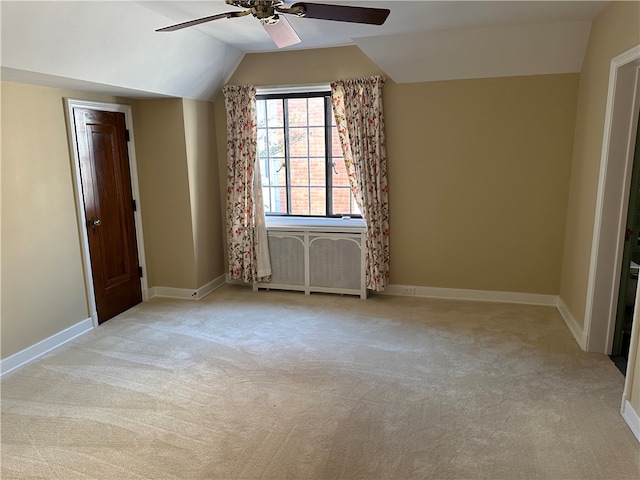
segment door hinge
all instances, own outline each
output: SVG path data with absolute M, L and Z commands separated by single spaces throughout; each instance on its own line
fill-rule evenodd
M 142 278 L 143 276 L 143 270 L 141 266 L 138 267 L 139 277 Z
M 128 129 L 125 129 L 125 138 L 128 143 L 130 140 L 130 133 Z
M 133 206 L 133 210 L 134 212 L 137 211 L 137 204 L 135 199 L 132 200 Z

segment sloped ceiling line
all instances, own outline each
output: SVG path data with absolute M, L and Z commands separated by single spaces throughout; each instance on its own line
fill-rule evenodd
M 3 79 L 137 97 L 168 96 L 213 100 L 247 53 L 277 50 L 259 24 L 251 17 L 217 22 L 166 34 L 158 33 L 154 30 L 172 23 L 230 9 L 223 0 L 140 2 L 129 1 L 107 2 L 66 1 L 24 2 L 2 0 L 1 7 L 1 62 Z M 415 2 L 389 0 L 383 3 L 392 10 L 388 21 L 382 27 L 310 19 L 292 18 L 290 22 L 304 41 L 297 48 L 317 48 L 354 43 L 396 83 L 485 77 L 575 72 L 580 71 L 592 20 L 609 2 L 523 2 L 515 1 L 493 2 Z M 368 2 L 333 0 L 329 3 L 380 6 L 381 2 Z

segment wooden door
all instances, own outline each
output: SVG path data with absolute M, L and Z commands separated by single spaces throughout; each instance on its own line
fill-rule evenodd
M 127 133 L 124 114 L 119 112 L 108 112 L 75 107 L 73 111 L 80 168 L 83 198 L 98 320 L 100 324 L 141 302 L 142 298 L 134 215 L 135 206 L 132 193 L 127 144 Z

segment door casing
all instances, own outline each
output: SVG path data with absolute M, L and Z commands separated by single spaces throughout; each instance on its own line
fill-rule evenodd
M 69 143 L 72 161 L 72 171 L 78 226 L 81 242 L 81 249 L 85 278 L 85 286 L 87 294 L 87 300 L 94 328 L 98 327 L 98 320 L 89 249 L 89 241 L 86 227 L 87 221 L 83 202 L 80 163 L 76 147 L 77 143 L 76 134 L 74 126 L 73 109 L 77 107 L 81 108 L 112 112 L 119 112 L 125 115 L 126 127 L 129 131 L 128 153 L 131 178 L 131 186 L 133 197 L 136 201 L 137 208 L 134 214 L 138 256 L 139 262 L 143 269 L 143 274 L 141 278 L 142 296 L 143 302 L 148 300 L 149 293 L 148 289 L 146 261 L 144 250 L 144 241 L 141 212 L 142 206 L 140 199 L 135 148 L 135 139 L 133 128 L 132 109 L 130 105 L 95 102 L 66 98 L 65 102 Z
M 602 149 L 594 229 L 592 243 L 584 323 L 579 342 L 585 351 L 610 354 L 612 349 L 622 257 L 632 169 L 638 114 L 640 107 L 639 75 L 640 61 L 640 44 L 611 60 Z

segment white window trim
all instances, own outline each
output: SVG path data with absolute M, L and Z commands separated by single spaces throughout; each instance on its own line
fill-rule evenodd
M 289 216 L 266 216 L 266 226 L 268 231 L 298 231 L 296 230 L 305 231 L 340 232 L 365 232 L 365 223 L 363 219 L 359 218 L 344 217 L 340 218 L 332 217 L 311 217 Z
M 301 93 L 318 92 L 323 92 L 330 91 L 330 84 L 311 84 L 307 85 L 298 85 L 266 86 L 262 86 L 256 87 L 256 95 L 279 94 Z

